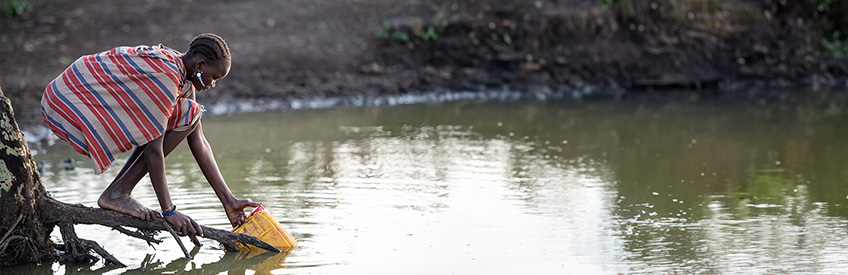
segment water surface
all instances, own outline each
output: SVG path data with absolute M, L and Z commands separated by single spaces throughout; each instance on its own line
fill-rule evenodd
M 222 172 L 235 195 L 261 202 L 301 244 L 289 254 L 239 255 L 222 251 L 214 241 L 205 240 L 190 262 L 181 258 L 182 253 L 169 236 L 160 235 L 164 242 L 152 249 L 144 242 L 98 226 L 77 226 L 80 237 L 96 240 L 130 267 L 121 269 L 53 265 L 44 268 L 60 273 L 94 270 L 116 273 L 150 272 L 173 274 L 181 271 L 292 274 L 484 274 L 797 273 L 841 273 L 848 269 L 848 179 L 848 133 L 843 98 L 823 100 L 764 97 L 748 101 L 713 99 L 655 101 L 646 97 L 614 102 L 460 102 L 386 107 L 253 113 L 230 116 L 206 116 L 202 128 L 213 147 Z M 44 166 L 43 179 L 48 189 L 61 201 L 96 206 L 96 199 L 119 169 L 95 177 L 88 161 L 61 141 L 36 158 Z M 174 204 L 201 224 L 230 230 L 220 204 L 184 145 L 165 160 Z M 148 180 L 144 180 L 133 194 L 146 205 L 159 208 Z M 78 161 L 71 164 L 60 161 L 68 156 Z

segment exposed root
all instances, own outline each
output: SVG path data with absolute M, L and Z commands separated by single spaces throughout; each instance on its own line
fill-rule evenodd
M 0 242 L 0 254 L 2 254 L 5 252 L 9 242 L 13 240 L 20 239 L 25 239 L 25 237 L 15 235 L 17 236 L 12 236 L 12 238 L 7 240 L 5 240 L 2 242 Z
M 127 267 L 125 265 L 95 242 L 90 240 L 78 239 L 83 243 L 83 247 L 94 251 L 104 259 L 107 263 L 111 263 L 119 267 Z
M 61 213 L 62 217 L 52 217 L 57 220 L 68 218 L 72 219 L 74 224 L 96 224 L 111 227 L 119 226 L 136 228 L 140 230 L 157 231 L 168 231 L 173 230 L 169 224 L 162 217 L 151 221 L 147 221 L 114 211 L 77 205 L 66 204 L 56 200 L 47 198 L 39 199 L 39 204 L 43 204 L 42 208 L 58 209 L 57 213 Z M 204 238 L 212 239 L 217 241 L 222 244 L 227 251 L 238 251 L 235 245 L 236 243 L 249 244 L 273 252 L 280 252 L 280 250 L 252 236 L 230 232 L 201 225 L 201 228 L 204 233 Z
M 61 256 L 60 260 L 64 262 L 75 262 L 90 263 L 95 262 L 99 259 L 88 252 L 93 251 L 102 257 L 107 263 L 111 263 L 122 268 L 126 266 L 100 246 L 96 242 L 78 238 L 73 227 L 73 223 L 66 221 L 58 223 L 65 245 L 65 253 Z
M 16 240 L 20 240 L 23 242 L 29 241 L 30 240 L 26 237 L 17 235 L 14 235 L 0 243 L 0 255 L 5 255 L 6 250 L 8 247 L 9 243 Z M 18 251 L 19 253 L 21 249 L 13 249 L 13 251 Z
M 49 257 L 56 258 L 62 263 L 82 263 L 92 264 L 102 257 L 109 266 L 125 267 L 125 265 L 95 242 L 90 240 L 80 239 L 77 235 L 74 228 L 75 224 L 95 224 L 110 227 L 126 235 L 146 241 L 148 245 L 159 244 L 163 241 L 155 238 L 156 234 L 161 231 L 167 231 L 174 237 L 187 259 L 192 257 L 175 231 L 163 218 L 147 221 L 114 211 L 88 207 L 81 205 L 63 203 L 47 196 L 39 196 L 36 201 L 39 210 L 37 218 L 47 227 L 59 227 L 64 244 L 53 245 L 54 250 L 50 249 L 49 253 L 39 249 L 36 242 L 25 234 L 21 234 L 21 225 L 26 223 L 28 215 L 24 214 L 17 217 L 17 221 L 12 223 L 11 227 L 0 239 L 0 266 L 17 263 L 36 262 Z M 254 237 L 223 230 L 207 227 L 201 225 L 205 238 L 216 240 L 228 251 L 238 251 L 236 243 L 251 245 L 274 252 L 280 252 L 280 250 Z M 201 245 L 196 236 L 192 236 L 192 240 L 198 248 Z
M 21 235 L 13 234 L 0 243 L 0 267 L 12 265 L 27 262 L 39 262 L 45 258 L 46 254 L 37 249 L 35 242 L 31 238 Z
M 4 243 L 7 237 L 11 234 L 22 219 L 24 216 L 22 212 L 11 226 L 8 231 L 4 234 L 2 238 L 0 238 L 0 243 Z

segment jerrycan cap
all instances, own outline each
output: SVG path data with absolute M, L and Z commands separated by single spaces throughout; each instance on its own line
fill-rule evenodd
M 262 205 L 261 203 L 260 205 L 255 208 L 248 216 L 248 218 L 249 218 L 255 214 L 256 213 L 260 211 L 261 211 L 265 210 L 263 206 Z

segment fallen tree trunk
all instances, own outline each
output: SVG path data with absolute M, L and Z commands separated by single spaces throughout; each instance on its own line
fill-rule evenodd
M 110 227 L 129 236 L 142 239 L 150 244 L 162 242 L 154 237 L 162 230 L 171 233 L 181 247 L 187 258 L 191 257 L 172 227 L 162 218 L 146 221 L 114 211 L 61 202 L 51 197 L 42 184 L 39 173 L 26 142 L 17 125 L 9 99 L 0 91 L 0 161 L 0 235 L 0 266 L 6 266 L 27 263 L 64 262 L 96 262 L 98 258 L 92 252 L 96 254 L 107 262 L 121 267 L 125 266 L 94 241 L 77 238 L 74 228 L 74 224 L 95 224 Z M 238 251 L 236 243 L 250 244 L 274 252 L 281 251 L 254 237 L 202 226 L 204 237 L 215 240 L 222 244 L 227 251 Z M 54 244 L 49 238 L 52 230 L 57 227 L 61 230 L 63 244 Z M 199 245 L 195 238 L 195 244 Z

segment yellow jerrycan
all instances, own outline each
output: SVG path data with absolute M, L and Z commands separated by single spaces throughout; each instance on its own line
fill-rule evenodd
M 297 243 L 287 231 L 282 226 L 278 221 L 271 216 L 271 214 L 260 205 L 249 215 L 243 224 L 233 229 L 232 232 L 249 235 L 257 238 L 283 251 L 290 251 L 297 247 Z M 249 250 L 255 248 L 255 246 L 236 243 L 236 246 L 241 250 Z

